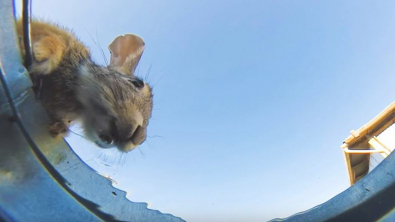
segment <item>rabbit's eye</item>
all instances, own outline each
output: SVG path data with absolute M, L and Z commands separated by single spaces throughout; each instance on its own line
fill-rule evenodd
M 130 81 L 136 88 L 140 89 L 144 87 L 144 82 L 138 79 L 133 79 L 135 80 L 130 80 Z

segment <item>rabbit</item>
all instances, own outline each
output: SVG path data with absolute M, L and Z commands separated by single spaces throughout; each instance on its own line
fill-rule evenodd
M 107 67 L 99 65 L 92 61 L 89 49 L 69 30 L 56 24 L 44 21 L 32 20 L 31 25 L 31 31 L 33 62 L 31 66 L 26 68 L 34 81 L 35 90 L 40 92 L 40 98 L 52 121 L 49 127 L 50 134 L 55 137 L 67 135 L 69 125 L 75 121 L 81 121 L 85 137 L 102 148 L 108 148 L 115 147 L 122 152 L 128 152 L 144 142 L 147 136 L 147 126 L 151 117 L 153 102 L 152 89 L 149 84 L 134 75 L 135 69 L 144 51 L 145 43 L 139 36 L 131 34 L 119 36 L 108 46 L 111 54 L 110 63 Z M 15 22 L 22 56 L 24 59 L 25 53 L 22 39 L 23 33 L 22 21 L 20 19 Z

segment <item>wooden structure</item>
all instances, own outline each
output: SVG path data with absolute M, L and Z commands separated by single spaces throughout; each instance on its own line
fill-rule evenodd
M 378 115 L 369 122 L 356 131 L 352 130 L 351 135 L 346 138 L 341 147 L 344 153 L 350 180 L 350 184 L 352 185 L 361 179 L 372 170 L 385 158 L 390 154 L 395 147 L 395 102 L 394 102 Z

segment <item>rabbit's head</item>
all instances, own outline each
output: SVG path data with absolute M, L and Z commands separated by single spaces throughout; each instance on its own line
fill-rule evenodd
M 151 87 L 139 78 L 134 75 L 134 71 L 144 50 L 144 42 L 140 37 L 129 34 L 130 35 L 118 36 L 110 45 L 111 59 L 109 67 L 103 67 L 90 62 L 82 65 L 80 69 L 81 76 L 79 82 L 77 95 L 83 107 L 82 120 L 87 137 L 101 147 L 105 148 L 110 147 L 116 147 L 123 152 L 128 152 L 145 141 L 147 134 L 147 128 L 148 122 L 151 116 L 153 101 Z

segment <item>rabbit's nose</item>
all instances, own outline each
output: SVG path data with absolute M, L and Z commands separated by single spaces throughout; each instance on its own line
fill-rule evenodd
M 144 127 L 138 126 L 134 132 L 131 138 L 130 139 L 133 144 L 138 145 L 142 144 L 146 139 L 147 135 L 146 134 L 146 128 Z
M 132 117 L 127 121 L 120 122 L 117 126 L 118 136 L 117 134 L 116 140 L 119 141 L 117 140 L 124 142 L 132 140 L 136 137 L 135 135 L 137 135 L 137 137 L 140 137 L 141 133 L 140 133 L 143 123 L 143 118 L 140 112 L 136 111 Z

